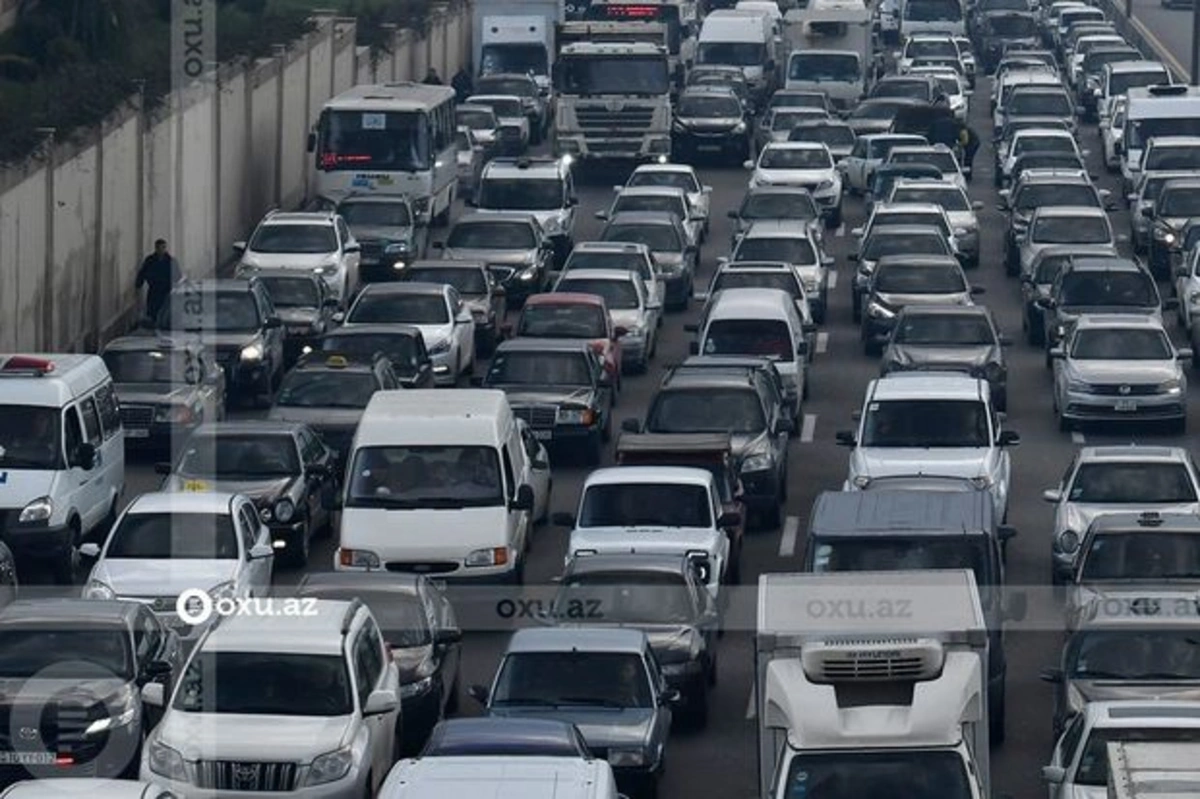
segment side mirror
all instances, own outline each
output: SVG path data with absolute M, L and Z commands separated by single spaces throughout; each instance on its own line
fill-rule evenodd
M 864 233 L 864 227 L 856 227 L 851 230 L 851 235 L 857 237 L 861 238 Z
M 1065 778 L 1065 769 L 1060 766 L 1044 766 L 1042 769 L 1042 778 L 1047 782 L 1053 784 L 1061 784 Z
M 396 692 L 388 689 L 377 689 L 370 693 L 362 709 L 362 715 L 369 716 L 384 715 L 397 709 L 399 705 L 399 699 Z
M 789 435 L 795 431 L 795 421 L 791 418 L 781 418 L 776 421 L 774 433 L 779 434 L 789 434 Z
M 141 698 L 144 704 L 154 707 L 162 707 L 165 703 L 165 687 L 162 683 L 156 682 L 149 682 L 141 688 Z
M 344 249 L 344 253 L 351 254 L 361 253 L 361 245 L 357 243 L 347 245 Z
M 463 634 L 462 630 L 455 628 L 439 628 L 436 633 L 434 639 L 435 644 L 442 645 L 449 645 L 461 642 L 463 638 Z
M 695 333 L 699 333 L 699 325 L 695 323 L 685 323 L 683 327 L 685 332 Z
M 1020 445 L 1020 435 L 1014 431 L 1005 430 L 1001 432 L 997 440 L 997 444 L 1002 447 L 1015 446 Z
M 487 704 L 489 696 L 489 692 L 487 687 L 478 684 L 472 685 L 468 688 L 468 695 L 473 699 L 483 705 Z
M 1044 310 L 1053 310 L 1056 306 L 1056 302 L 1053 298 L 1047 297 L 1040 297 L 1035 300 L 1035 305 Z
M 283 326 L 282 321 L 279 317 L 270 317 L 264 323 L 264 329 L 270 330 L 271 329 L 278 329 Z
M 1049 354 L 1050 358 L 1056 360 L 1060 360 L 1065 359 L 1066 355 L 1064 349 L 1060 347 L 1054 347 L 1049 350 Z
M 1189 276 L 1189 268 L 1185 263 L 1184 265 L 1175 266 L 1174 273 L 1175 276 L 1181 278 L 1185 278 Z
M 1057 684 L 1063 682 L 1063 671 L 1059 668 L 1055 667 L 1042 669 L 1039 674 L 1039 678 L 1043 681 L 1048 683 Z
M 79 549 L 79 553 L 82 557 L 93 560 L 98 559 L 101 553 L 101 549 L 100 545 L 94 542 L 88 542 L 80 545 Z
M 861 421 L 862 416 L 862 412 L 859 408 L 851 412 L 851 418 L 856 422 Z
M 254 545 L 248 553 L 249 559 L 256 560 L 265 559 L 274 555 L 274 548 L 268 543 Z
M 853 447 L 857 444 L 855 435 L 853 431 L 845 430 L 835 432 L 835 437 L 837 444 L 841 446 Z
M 860 254 L 857 252 L 850 252 L 847 256 L 847 260 L 851 262 L 858 262 L 860 259 Z
M 1000 525 L 997 529 L 997 535 L 999 540 L 1006 543 L 1017 536 L 1018 532 L 1014 527 L 1007 525 Z
M 599 210 L 594 213 L 594 217 L 599 220 L 603 221 L 607 221 L 609 217 L 608 212 L 604 210 Z
M 639 434 L 641 431 L 641 422 L 636 418 L 627 418 L 622 421 L 621 426 L 621 431 L 633 434 Z
M 986 293 L 985 287 L 981 286 L 970 286 L 969 292 L 972 296 L 976 296 L 981 295 Z
M 700 349 L 699 342 L 693 341 L 689 343 L 689 355 L 700 355 Z
M 660 695 L 660 699 L 663 704 L 667 704 L 674 705 L 679 703 L 682 698 L 681 692 L 677 689 L 673 688 L 669 688 Z
M 85 471 L 89 471 L 95 468 L 96 462 L 96 449 L 91 443 L 81 443 L 77 448 L 74 454 L 72 465 L 80 467 Z
M 731 219 L 739 219 L 739 211 L 736 209 L 727 211 L 727 217 Z
M 801 356 L 808 356 L 808 341 L 802 340 L 797 343 L 796 350 L 796 355 Z
M 161 660 L 151 660 L 145 664 L 142 670 L 142 676 L 151 680 L 165 677 L 173 672 L 173 667 L 169 662 Z
M 822 266 L 830 267 L 834 266 L 835 262 L 835 258 L 831 256 L 827 255 L 823 255 L 821 259 Z
M 614 341 L 615 340 L 620 339 L 628 335 L 629 332 L 627 328 L 620 326 L 614 328 L 612 337 Z
M 445 242 L 441 241 L 433 241 L 430 246 L 438 250 L 442 250 L 446 248 Z
M 329 308 L 338 308 L 340 305 L 340 301 L 335 297 L 329 297 L 324 300 L 323 305 Z
M 346 318 L 346 313 L 339 311 L 334 313 L 331 317 L 331 321 L 336 324 L 340 324 L 344 322 Z
M 1140 210 L 1140 215 L 1145 218 L 1153 218 L 1154 214 L 1154 210 L 1153 207 L 1145 207 Z
M 978 211 L 982 210 L 984 206 L 984 203 L 980 201 L 974 201 L 971 206 L 973 210 Z
M 742 522 L 742 517 L 740 513 L 733 511 L 726 511 L 721 514 L 717 521 L 717 526 L 723 529 L 737 528 Z
M 743 168 L 747 170 L 752 170 L 755 166 L 755 162 L 752 160 L 747 160 L 743 162 Z
M 467 207 L 476 208 L 478 207 L 478 200 L 473 196 L 469 196 L 464 199 L 464 203 Z
M 562 512 L 554 512 L 551 517 L 551 523 L 557 527 L 572 528 L 576 527 L 576 518 L 573 514 Z
M 1054 489 L 1047 489 L 1042 492 L 1042 497 L 1044 501 L 1055 504 L 1061 501 L 1063 496 L 1062 491 L 1056 488 Z
M 1177 359 L 1183 361 L 1188 361 L 1193 359 L 1193 350 L 1190 348 L 1182 348 L 1176 351 L 1176 355 Z
M 518 511 L 531 511 L 534 506 L 534 496 L 532 488 L 526 484 L 522 484 L 517 490 L 515 498 L 510 504 L 510 509 Z
M 158 462 L 154 464 L 154 470 L 157 475 L 168 476 L 172 473 L 172 464 L 169 462 Z
M 245 252 L 247 248 L 247 242 L 243 241 L 238 241 L 233 243 L 232 248 L 235 252 L 240 254 Z

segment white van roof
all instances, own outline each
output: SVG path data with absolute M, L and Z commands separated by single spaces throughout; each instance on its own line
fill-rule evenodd
M 0 405 L 25 405 L 60 408 L 109 379 L 110 375 L 103 360 L 98 355 L 33 353 L 29 354 L 0 354 Z
M 448 796 L 457 799 L 606 799 L 614 793 L 611 766 L 604 760 L 588 760 L 558 757 L 528 756 L 516 758 L 484 757 L 433 757 L 402 762 L 393 768 L 378 795 L 380 799 L 443 799 Z
M 502 391 L 486 389 L 457 389 L 453 391 L 430 389 L 406 389 L 376 392 L 364 410 L 356 435 L 356 446 L 443 446 L 487 444 L 499 446 L 505 439 L 512 416 L 507 397 Z
M 698 43 L 717 42 L 745 42 L 764 43 L 769 33 L 767 28 L 771 21 L 760 12 L 744 10 L 722 9 L 710 13 L 705 17 L 698 39 Z

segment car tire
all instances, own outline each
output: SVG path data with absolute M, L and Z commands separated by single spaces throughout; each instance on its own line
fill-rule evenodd
M 74 585 L 79 562 L 80 524 L 76 518 L 69 523 L 70 539 L 67 545 L 60 553 L 56 554 L 51 565 L 52 574 L 55 584 L 67 586 Z
M 285 552 L 284 565 L 295 570 L 301 570 L 307 567 L 310 554 L 310 537 L 312 532 L 307 523 L 294 540 L 289 541 Z
M 1002 687 L 999 691 L 989 697 L 989 714 L 990 742 L 993 747 L 1004 743 L 1006 731 L 1006 689 Z

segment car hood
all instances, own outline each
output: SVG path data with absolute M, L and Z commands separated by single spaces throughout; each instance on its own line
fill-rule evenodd
M 647 744 L 653 729 L 654 710 L 650 709 L 636 708 L 621 709 L 578 707 L 550 708 L 546 707 L 493 706 L 487 711 L 490 716 L 506 718 L 540 718 L 566 721 L 576 724 L 589 748 L 600 750 L 641 747 Z
M 453 330 L 453 325 L 449 323 L 431 324 L 420 324 L 404 323 L 406 326 L 415 328 L 420 331 L 426 345 L 429 349 L 451 337 Z M 346 325 L 346 329 L 351 329 L 356 326 L 354 322 Z
M 226 479 L 208 480 L 172 475 L 165 481 L 161 491 L 206 491 L 243 494 L 261 506 L 285 494 L 297 478 L 292 476 L 256 479 Z
M 497 385 L 493 387 L 502 389 L 507 396 L 510 404 L 514 408 L 532 405 L 557 405 L 569 402 L 584 403 L 590 402 L 592 398 L 592 390 L 587 387 L 555 387 L 551 386 L 543 387 Z
M 969 478 L 981 476 L 987 473 L 988 448 L 895 448 L 859 447 L 853 451 L 850 461 L 850 474 L 874 478 L 898 475 L 924 475 Z
M 91 577 L 110 586 L 117 595 L 123 597 L 142 597 L 175 596 L 188 589 L 207 590 L 236 577 L 240 562 L 236 560 L 130 559 L 104 558 L 94 567 Z
M 806 186 L 819 184 L 823 182 L 831 182 L 834 178 L 835 171 L 830 169 L 774 169 L 760 168 L 756 170 L 756 178 L 762 183 L 777 184 L 802 185 Z
M 360 244 L 365 243 L 385 242 L 390 243 L 408 242 L 413 238 L 414 228 L 407 226 L 400 227 L 369 225 L 352 226 L 352 232 Z
M 569 552 L 590 549 L 602 554 L 616 553 L 684 554 L 690 550 L 716 551 L 718 544 L 718 536 L 724 536 L 723 532 L 708 528 L 642 527 L 617 527 L 577 528 L 570 535 Z
M 890 358 L 903 365 L 932 369 L 960 367 L 965 368 L 976 368 L 984 366 L 995 358 L 996 350 L 992 345 L 966 346 L 938 346 L 893 344 L 890 351 Z
M 1147 511 L 1153 511 L 1161 514 L 1180 513 L 1200 514 L 1200 503 L 1149 503 L 1145 502 L 1133 503 L 1064 503 L 1056 514 L 1056 531 L 1071 530 L 1081 536 L 1099 516 L 1116 513 L 1139 513 Z
M 156 731 L 158 738 L 179 752 L 186 761 L 207 760 L 225 760 L 236 761 L 245 759 L 247 742 L 253 741 L 255 757 L 263 761 L 287 761 L 310 762 L 313 757 L 342 748 L 352 727 L 353 716 L 319 717 L 192 713 L 172 710 L 166 714 Z
M 533 250 L 490 249 L 486 248 L 448 248 L 443 251 L 443 257 L 447 259 L 473 261 L 482 261 L 492 264 L 501 264 L 515 266 L 523 265 L 532 262 L 537 253 Z
M 145 404 L 174 403 L 185 402 L 194 391 L 194 386 L 187 385 L 181 386 L 169 383 L 118 383 L 113 386 L 121 404 Z
M 278 268 L 296 270 L 307 269 L 311 270 L 337 262 L 337 254 L 332 252 L 311 254 L 307 253 L 263 253 L 248 251 L 242 258 L 240 265 L 255 268 Z
M 277 308 L 277 314 L 284 324 L 293 326 L 300 325 L 311 325 L 317 322 L 320 316 L 320 311 L 316 308 L 294 307 L 289 307 L 285 308 Z
M 738 117 L 723 118 L 691 117 L 677 117 L 677 121 L 683 126 L 691 129 L 702 130 L 725 131 L 734 128 L 743 121 Z
M 1177 361 L 1133 361 L 1119 360 L 1087 361 L 1071 360 L 1069 368 L 1072 374 L 1085 381 L 1092 382 L 1114 382 L 1132 384 L 1158 383 L 1177 378 L 1179 374 Z

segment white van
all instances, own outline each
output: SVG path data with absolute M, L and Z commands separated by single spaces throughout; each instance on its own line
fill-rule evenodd
M 125 483 L 124 433 L 112 379 L 104 361 L 97 355 L 40 354 L 32 355 L 0 355 L 0 535 L 17 557 L 50 560 L 56 581 L 71 584 L 78 559 L 78 547 L 89 533 L 106 528 L 115 520 Z
M 540 756 L 501 757 L 493 756 L 441 756 L 401 761 L 394 766 L 378 794 L 378 799 L 496 799 L 500 797 L 541 797 L 555 799 L 625 799 L 618 794 L 611 765 L 604 759 L 587 760 L 564 757 Z
M 740 68 L 757 102 L 764 103 L 777 86 L 777 72 L 781 67 L 779 49 L 782 45 L 781 37 L 776 34 L 780 24 L 762 12 L 721 9 L 710 13 L 704 18 L 697 44 L 695 64 L 701 66 L 710 65 L 733 66 Z
M 503 391 L 476 389 L 446 391 L 424 389 L 377 392 L 368 403 L 357 429 L 348 459 L 334 569 L 352 571 L 412 571 L 447 580 L 480 580 L 521 583 L 532 522 L 535 495 L 529 482 L 531 469 L 518 422 Z

